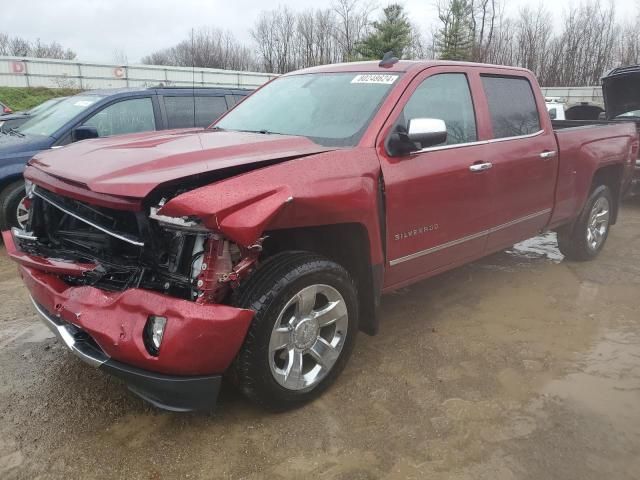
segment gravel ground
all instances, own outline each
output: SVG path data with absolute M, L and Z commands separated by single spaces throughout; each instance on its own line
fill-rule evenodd
M 381 333 L 375 337 L 360 335 L 352 359 L 337 383 L 319 400 L 296 411 L 275 415 L 256 409 L 226 384 L 215 415 L 163 413 L 141 402 L 120 383 L 83 364 L 54 339 L 37 318 L 12 264 L 2 252 L 0 259 L 0 479 L 29 478 L 220 478 L 425 479 L 638 479 L 640 473 L 640 201 L 627 202 L 603 252 L 596 261 L 581 264 L 565 262 L 557 250 L 553 235 L 538 237 L 509 250 L 387 296 L 383 299 Z

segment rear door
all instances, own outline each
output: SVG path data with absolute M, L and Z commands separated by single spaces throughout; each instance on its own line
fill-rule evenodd
M 384 139 L 380 140 L 379 151 L 385 186 L 388 270 L 385 275 L 385 287 L 396 287 L 479 256 L 484 252 L 488 227 L 492 226 L 491 209 L 491 171 L 478 169 L 477 165 L 486 163 L 487 151 L 481 126 L 477 119 L 473 98 L 479 86 L 477 77 L 466 74 L 465 69 L 454 67 L 436 67 L 427 70 L 416 77 L 401 98 L 382 131 L 386 132 L 400 125 L 407 127 L 409 120 L 416 118 L 437 118 L 446 122 L 448 137 L 446 143 L 430 147 L 408 155 L 391 157 L 384 147 Z
M 553 207 L 558 165 L 558 156 L 556 140 L 542 97 L 534 95 L 534 88 L 539 88 L 533 79 L 525 75 L 517 76 L 499 74 L 500 70 L 481 73 L 480 78 L 492 129 L 491 138 L 488 143 L 491 167 L 492 193 L 494 201 L 495 222 L 488 237 L 487 251 L 495 251 L 537 234 L 547 225 Z

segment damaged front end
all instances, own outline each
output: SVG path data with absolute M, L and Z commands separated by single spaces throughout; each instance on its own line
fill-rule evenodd
M 161 215 L 162 200 L 142 211 L 117 210 L 87 203 L 35 186 L 28 190 L 32 206 L 26 230 L 15 229 L 3 233 L 7 254 L 20 264 L 19 271 L 45 324 L 77 355 L 85 361 L 125 380 L 133 392 L 160 407 L 172 410 L 199 410 L 214 406 L 222 375 L 234 359 L 244 339 L 254 312 L 228 305 L 231 291 L 255 266 L 261 249 L 261 240 L 249 247 L 238 246 L 219 233 L 203 226 L 199 219 Z
M 59 195 L 38 186 L 31 190 L 32 209 L 27 231 L 13 233 L 21 251 L 38 257 L 53 258 L 94 266 L 76 274 L 63 275 L 63 280 L 71 286 L 91 286 L 110 291 L 122 291 L 132 288 L 141 288 L 200 303 L 219 303 L 225 300 L 233 284 L 254 267 L 261 248 L 260 241 L 247 248 L 236 245 L 219 234 L 204 227 L 198 219 L 185 217 L 169 217 L 158 213 L 165 200 L 145 212 L 122 211 L 99 207 Z

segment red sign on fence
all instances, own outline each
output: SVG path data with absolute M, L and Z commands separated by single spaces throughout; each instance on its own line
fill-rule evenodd
M 124 67 L 116 67 L 114 70 L 114 76 L 117 78 L 123 78 L 125 75 L 126 71 Z
M 26 67 L 24 62 L 20 61 L 12 61 L 11 64 L 11 69 L 12 73 L 17 74 L 22 74 L 26 73 Z

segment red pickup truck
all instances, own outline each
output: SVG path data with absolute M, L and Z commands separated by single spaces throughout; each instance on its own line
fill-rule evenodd
M 554 129 L 535 77 L 527 70 L 479 64 L 394 60 L 322 66 L 285 75 L 262 87 L 205 131 L 179 130 L 88 140 L 36 155 L 26 170 L 26 190 L 32 202 L 27 228 L 2 233 L 8 254 L 19 263 L 19 271 L 43 320 L 78 357 L 125 380 L 131 390 L 159 407 L 180 411 L 213 407 L 224 373 L 252 400 L 271 409 L 288 409 L 316 397 L 333 382 L 348 361 L 357 332 L 377 333 L 380 295 L 490 254 L 546 230 L 557 230 L 561 252 L 573 260 L 593 259 L 603 247 L 637 158 L 638 140 L 635 125 L 618 122 Z

